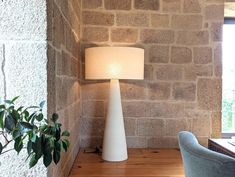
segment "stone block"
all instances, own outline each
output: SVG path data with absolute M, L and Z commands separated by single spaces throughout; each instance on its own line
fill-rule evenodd
M 76 33 L 75 34 L 74 29 L 71 29 L 69 24 L 67 23 L 64 24 L 65 30 L 65 44 L 66 48 L 72 55 L 73 56 L 76 58 L 78 58 L 79 50 L 79 40 L 80 40 Z M 80 29 L 79 30 L 80 32 Z
M 91 148 L 94 148 L 98 146 L 102 146 L 102 137 L 100 136 L 81 136 L 81 139 L 80 146 L 81 144 L 80 148 L 89 148 L 87 147 Z
M 154 66 L 145 64 L 144 67 L 144 80 L 150 81 L 153 80 L 153 67 Z
M 72 104 L 79 99 L 80 99 L 80 95 L 79 91 L 80 89 L 80 85 L 77 79 L 78 78 L 74 78 L 72 77 L 68 79 L 67 80 L 65 83 L 67 85 L 68 89 L 67 94 L 68 92 L 68 99 L 69 97 L 68 102 L 70 104 Z
M 211 112 L 210 112 L 206 110 L 190 109 L 190 108 L 186 110 L 185 111 L 185 118 L 188 119 L 192 119 L 190 120 L 203 118 L 207 119 L 210 119 L 211 115 Z M 196 109 L 196 106 L 195 107 Z
M 205 9 L 205 20 L 212 21 L 223 21 L 224 17 L 224 5 L 217 5 L 211 4 L 213 5 L 208 5 Z
M 222 75 L 222 48 L 221 44 L 220 44 L 216 46 L 214 50 L 214 72 L 215 76 L 221 77 Z
M 175 100 L 190 101 L 194 101 L 196 96 L 196 85 L 193 83 L 186 83 L 178 82 L 173 84 L 173 92 L 172 94 Z
M 176 47 L 173 46 L 171 49 L 171 62 L 174 63 L 180 64 L 191 63 L 192 61 L 192 52 L 190 48 L 184 47 L 178 47 L 174 46 Z
M 77 58 L 71 57 L 71 69 L 70 73 L 72 77 L 74 77 L 78 78 L 80 74 L 79 75 L 80 69 L 80 64 L 79 63 L 81 62 L 76 59 Z
M 208 127 L 211 127 L 211 122 L 210 118 L 207 118 L 201 117 L 199 118 L 195 118 L 191 121 L 193 121 L 192 124 L 192 132 L 197 136 L 204 136 L 209 137 L 211 132 L 209 131 L 212 130 Z
M 56 77 L 56 104 L 57 102 L 56 106 L 56 110 L 59 111 L 65 107 L 66 107 L 67 99 L 67 94 L 64 92 L 63 91 L 62 85 L 63 81 L 61 77 Z
M 149 105 L 147 105 L 147 114 L 150 114 L 149 117 L 160 118 L 180 118 L 184 117 L 185 114 L 184 105 L 182 105 L 182 103 L 159 102 L 157 103 L 149 103 Z
M 82 8 L 85 9 L 95 9 L 103 7 L 102 6 L 102 0 L 88 0 L 90 1 L 86 0 L 82 0 Z
M 139 13 L 141 12 L 133 13 L 126 13 L 120 12 L 116 14 L 116 22 L 117 26 L 130 26 L 141 27 L 145 27 L 149 26 L 149 20 L 150 22 L 148 15 L 145 13 Z
M 68 21 L 71 25 L 70 21 L 72 16 L 71 15 L 72 11 L 72 7 L 69 5 L 69 1 L 57 1 L 60 3 L 58 3 L 60 7 L 60 9 L 64 16 Z
M 80 108 L 80 101 L 76 101 L 78 102 L 75 102 L 67 108 L 68 116 L 65 117 L 65 119 L 70 119 L 68 120 L 69 122 L 69 128 L 70 130 L 74 128 L 74 127 L 78 128 L 80 125 L 81 124 L 80 121 L 81 112 L 82 112 Z
M 151 43 L 170 44 L 174 42 L 174 31 L 170 30 L 161 30 L 147 29 L 143 29 L 145 30 L 141 30 L 140 36 L 140 40 L 144 43 Z
M 180 12 L 181 10 L 181 1 L 179 0 L 163 0 L 162 2 L 162 6 L 163 12 L 170 13 Z
M 159 10 L 160 5 L 159 0 L 134 0 L 134 7 L 135 9 L 148 10 L 155 10 L 155 11 Z
M 81 0 L 72 0 L 68 2 L 70 3 L 70 4 L 73 9 L 73 11 L 79 19 L 80 15 L 81 9 Z
M 147 143 L 147 147 L 150 148 L 179 148 L 178 144 L 178 140 L 177 137 L 156 137 L 158 138 L 154 137 L 150 137 L 149 139 L 148 137 Z
M 170 20 L 169 15 L 163 14 L 151 14 L 151 23 L 152 27 L 163 28 L 168 28 L 169 26 L 169 22 Z
M 142 101 L 122 101 L 122 103 L 123 113 L 124 117 L 145 117 L 147 112 L 146 108 L 147 106 L 146 102 Z
M 81 136 L 98 136 L 102 137 L 104 132 L 105 123 L 105 119 L 103 118 L 82 118 L 81 121 Z
M 125 118 L 124 121 L 125 128 L 125 132 L 126 136 L 135 136 L 136 134 L 137 127 L 137 123 L 136 119 L 132 118 Z
M 49 45 L 47 45 L 47 79 L 47 111 L 47 115 L 52 115 L 56 110 L 56 101 L 55 103 L 56 93 L 55 94 L 56 87 L 55 79 L 56 73 L 56 63 L 55 52 L 54 48 L 53 48 Z
M 211 24 L 211 28 L 212 40 L 218 42 L 218 41 L 222 41 L 222 37 L 223 31 L 222 33 L 223 27 L 223 23 L 221 22 L 219 23 L 213 23 Z
M 164 127 L 164 121 L 161 119 L 138 119 L 137 122 L 137 134 L 140 136 L 152 136 L 161 137 L 163 133 Z
M 112 26 L 114 23 L 114 14 L 113 14 L 109 12 L 102 12 L 88 11 L 84 11 L 82 14 L 82 18 L 83 24 L 88 25 L 97 25 L 108 26 Z
M 94 83 L 83 83 L 82 90 L 82 99 L 85 100 L 106 100 L 108 98 L 109 88 L 109 82 L 96 82 Z
M 60 49 L 61 45 L 65 43 L 65 29 L 64 31 L 65 22 L 63 16 L 62 16 L 60 11 L 55 5 L 54 11 L 53 28 L 53 46 L 54 46 L 59 49 Z
M 149 50 L 149 62 L 152 63 L 168 63 L 169 61 L 169 47 L 167 46 L 152 45 Z
M 201 29 L 202 27 L 203 21 L 202 21 L 203 19 L 201 15 L 173 15 L 171 21 L 171 27 L 175 29 L 181 29 L 183 30 L 188 29 L 192 30 Z
M 190 120 L 184 119 L 168 119 L 166 120 L 166 124 L 165 135 L 168 136 L 172 136 L 177 137 L 179 132 L 182 131 L 190 131 L 191 127 L 191 123 Z
M 148 98 L 151 100 L 165 100 L 169 99 L 171 90 L 171 84 L 166 82 L 158 82 L 156 83 L 149 83 L 147 88 L 148 90 Z
M 212 124 L 212 135 L 211 133 L 212 138 L 221 138 L 221 134 L 222 130 L 221 131 L 222 127 L 222 118 L 221 111 L 216 111 L 218 112 L 212 112 L 212 118 L 211 116 Z
M 126 137 L 127 143 L 127 147 L 130 148 L 147 148 L 147 141 L 145 137 L 133 136 L 128 136 Z
M 202 78 L 198 80 L 197 87 L 197 93 L 198 107 L 203 110 L 210 110 L 217 111 L 221 110 L 222 94 L 221 96 L 222 90 L 222 83 L 220 79 L 204 79 Z
M 117 29 L 112 29 L 111 32 L 111 41 L 114 42 L 133 43 L 136 43 L 138 39 L 138 31 L 137 29 L 123 28 L 115 28 Z
M 193 48 L 193 60 L 195 64 L 208 64 L 212 62 L 212 49 L 209 47 L 197 47 Z
M 213 66 L 211 65 L 188 65 L 184 67 L 184 79 L 186 80 L 190 80 L 194 81 L 195 80 L 200 76 L 212 76 L 213 74 Z
M 209 44 L 209 35 L 208 31 L 179 31 L 177 35 L 177 39 L 176 42 L 177 44 L 188 45 L 204 45 Z
M 145 99 L 146 95 L 145 91 L 145 87 L 146 87 L 144 82 L 140 81 L 122 81 L 120 85 L 121 89 L 121 94 L 122 100 L 132 100 L 130 99 L 138 100 Z
M 94 101 L 96 100 L 89 101 L 83 100 L 82 103 L 82 113 L 83 117 L 104 117 L 105 115 L 104 105 L 104 101 Z
M 62 75 L 70 76 L 71 74 L 71 63 L 72 65 L 70 55 L 63 50 L 62 51 L 62 59 L 61 57 L 62 63 L 61 62 L 62 67 L 61 65 L 62 71 Z
M 83 28 L 83 36 L 82 40 L 86 42 L 87 41 L 92 42 L 90 41 L 97 42 L 104 42 L 109 40 L 109 37 L 108 28 L 102 27 L 87 27 Z
M 131 0 L 104 0 L 104 3 L 105 9 L 110 10 L 130 10 L 131 8 Z
M 183 76 L 183 68 L 181 66 L 171 65 L 161 65 L 163 66 L 159 66 L 155 67 L 156 74 L 156 78 L 160 80 L 165 80 L 169 81 L 174 80 L 182 80 Z
M 201 11 L 201 5 L 203 5 L 199 3 L 203 1 L 197 0 L 184 0 L 183 7 L 183 12 L 186 13 L 200 13 Z

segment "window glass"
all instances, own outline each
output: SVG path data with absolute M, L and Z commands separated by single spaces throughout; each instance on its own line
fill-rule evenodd
M 223 46 L 222 44 L 223 50 L 223 57 L 222 61 L 223 65 L 222 84 L 222 132 L 225 133 L 235 133 L 235 20 L 229 20 L 227 25 L 226 22 L 223 26 Z

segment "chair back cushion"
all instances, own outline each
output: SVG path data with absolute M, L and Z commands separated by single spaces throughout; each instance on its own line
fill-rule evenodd
M 181 132 L 180 132 L 178 137 L 179 139 L 179 144 L 183 161 L 185 173 L 185 177 L 235 177 L 235 159 L 226 155 L 221 154 L 210 150 L 204 147 L 199 144 L 196 138 L 191 132 L 183 131 Z

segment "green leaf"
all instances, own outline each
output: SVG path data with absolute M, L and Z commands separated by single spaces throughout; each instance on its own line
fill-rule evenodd
M 25 120 L 28 122 L 34 117 L 36 116 L 36 112 L 32 113 L 29 117 L 25 117 Z
M 2 153 L 3 147 L 0 141 L 0 155 Z
M 60 158 L 60 151 L 58 151 L 54 150 L 53 153 L 53 160 L 55 163 L 56 164 L 59 162 Z
M 61 140 L 66 143 L 67 147 L 71 146 L 70 145 L 69 141 L 67 139 L 63 139 L 65 140 Z
M 45 103 L 45 101 L 42 101 L 39 105 L 41 109 L 44 107 Z
M 18 108 L 17 111 L 17 112 L 21 112 L 24 107 L 22 106 Z
M 10 100 L 5 100 L 3 101 L 7 104 L 12 104 L 14 103 Z
M 31 140 L 32 142 L 36 142 L 37 137 L 35 132 L 33 131 L 32 130 Z
M 67 143 L 65 141 L 61 141 L 61 146 L 65 153 L 67 151 L 68 147 Z
M 32 130 L 33 128 L 33 127 L 30 123 L 26 122 L 20 122 L 20 125 L 24 127 L 26 129 Z
M 54 143 L 54 149 L 55 151 L 59 151 L 60 153 L 61 149 L 61 140 L 57 141 Z
M 57 113 L 53 113 L 51 120 L 55 123 L 58 119 L 59 117 Z
M 42 148 L 41 143 L 42 145 L 41 140 L 42 140 L 40 136 L 39 138 L 37 135 L 36 140 L 36 141 L 32 143 L 32 144 L 33 153 L 34 151 L 38 160 L 42 155 Z
M 68 136 L 66 137 L 70 136 L 70 134 L 66 129 L 62 134 L 62 136 Z
M 20 96 L 15 96 L 17 97 L 14 97 L 11 101 L 13 104 L 19 97 Z
M 32 142 L 30 141 L 28 141 L 27 146 L 27 150 L 28 154 L 30 154 L 32 149 Z
M 60 128 L 56 130 L 56 133 L 55 136 L 57 142 L 61 137 L 60 135 L 61 133 L 61 132 Z
M 14 130 L 13 133 L 12 137 L 13 135 L 13 139 L 16 139 L 22 135 L 20 131 L 18 130 Z
M 6 116 L 5 123 L 5 128 L 10 131 L 11 131 L 15 128 L 16 122 L 14 118 L 13 118 L 10 114 Z
M 27 119 L 29 116 L 29 112 L 26 110 L 24 110 L 23 113 L 26 120 L 27 120 Z
M 52 151 L 54 147 L 55 146 L 51 143 L 50 138 L 46 138 L 45 136 L 41 136 L 45 138 L 44 139 L 42 143 L 42 150 L 44 155 L 51 154 Z
M 5 109 L 6 108 L 5 105 L 0 105 L 0 109 Z
M 17 111 L 13 109 L 11 114 L 12 116 L 15 120 L 19 120 L 20 119 L 20 115 Z
M 21 137 L 19 137 L 15 139 L 14 148 L 17 152 L 18 153 L 22 150 L 23 146 L 23 144 L 21 140 Z
M 41 121 L 43 118 L 43 114 L 41 113 L 37 115 L 36 118 L 37 121 Z
M 52 160 L 52 156 L 50 152 L 49 154 L 45 154 L 43 157 L 43 163 L 45 166 L 46 167 L 47 167 L 51 164 Z
M 4 125 L 3 124 L 4 120 L 3 122 L 4 116 L 4 111 L 1 111 L 0 114 L 0 128 L 3 129 Z
M 31 168 L 36 165 L 36 164 L 38 161 L 37 157 L 36 159 L 36 154 L 33 154 L 30 160 L 29 164 L 30 168 Z

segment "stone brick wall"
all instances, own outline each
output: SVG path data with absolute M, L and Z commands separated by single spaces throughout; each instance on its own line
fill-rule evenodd
M 137 46 L 145 49 L 145 79 L 142 81 L 121 81 L 121 91 L 128 147 L 177 147 L 177 133 L 182 130 L 189 130 L 197 135 L 201 143 L 207 144 L 207 137 L 220 137 L 221 123 L 221 70 L 222 66 L 221 61 L 221 29 L 223 21 L 223 0 L 107 0 L 82 0 L 82 42 L 81 51 L 84 62 L 84 48 L 94 46 Z M 101 145 L 104 127 L 105 118 L 109 85 L 109 81 L 89 81 L 85 80 L 83 75 L 82 98 L 81 143 L 82 147 Z
M 57 166 L 50 166 L 48 173 L 48 177 L 61 177 L 68 176 L 68 174 L 79 149 L 79 140 L 80 94 L 80 65 L 80 14 L 81 4 L 80 0 L 47 0 L 47 16 L 48 26 L 47 30 L 48 52 L 48 82 L 49 88 L 48 92 L 49 112 L 56 112 L 59 114 L 61 122 L 65 128 L 70 131 L 70 147 L 67 153 L 63 154 L 61 161 Z

